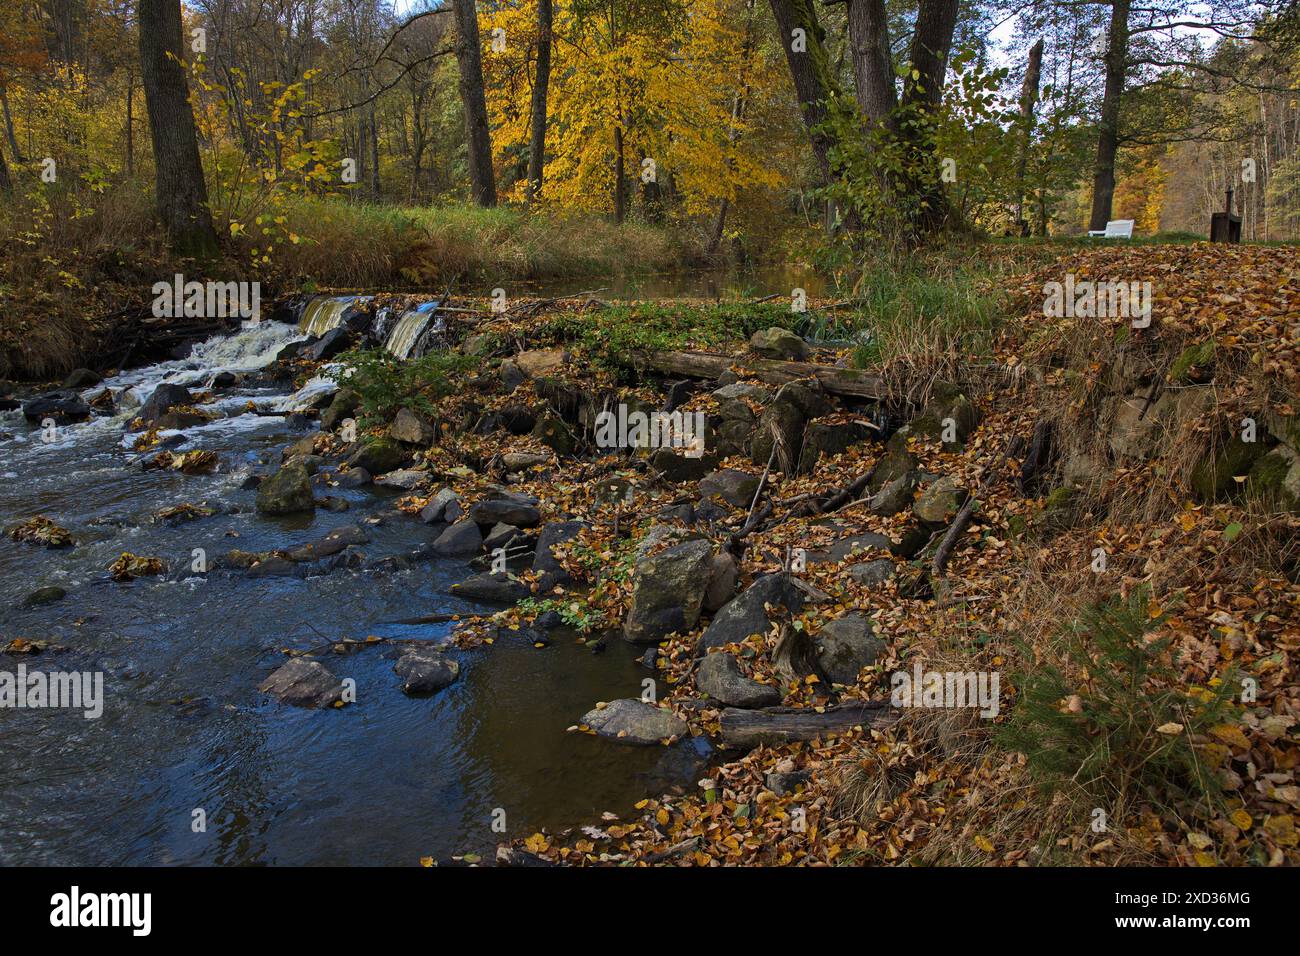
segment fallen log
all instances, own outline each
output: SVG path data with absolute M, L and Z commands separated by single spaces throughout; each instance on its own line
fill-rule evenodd
M 725 371 L 734 368 L 769 384 L 778 386 L 790 381 L 815 377 L 826 391 L 843 396 L 866 399 L 881 399 L 887 397 L 887 391 L 880 377 L 861 370 L 803 362 L 766 359 L 751 355 L 736 355 L 702 352 L 664 351 L 634 353 L 630 359 L 633 363 L 663 373 L 716 380 Z
M 901 715 L 885 702 L 850 702 L 818 712 L 812 709 L 778 707 L 755 710 L 725 708 L 720 715 L 721 742 L 723 747 L 748 749 L 761 745 L 778 745 L 841 733 L 856 727 L 882 729 L 894 723 Z

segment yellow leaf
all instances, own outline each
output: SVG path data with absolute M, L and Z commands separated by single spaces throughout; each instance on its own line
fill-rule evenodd
M 985 837 L 981 835 L 976 835 L 974 839 L 974 844 L 977 848 L 986 853 L 991 853 L 995 850 L 993 844 Z
M 1249 830 L 1253 823 L 1252 819 L 1249 813 L 1243 809 L 1236 809 L 1230 816 L 1231 822 L 1239 829 L 1243 831 Z

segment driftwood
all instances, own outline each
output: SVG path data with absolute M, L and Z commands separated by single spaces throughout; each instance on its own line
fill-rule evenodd
M 816 675 L 825 685 L 826 677 L 819 666 L 817 651 L 812 639 L 806 630 L 794 627 L 789 621 L 782 623 L 780 633 L 771 655 L 773 666 L 785 685 L 800 681 L 809 675 Z
M 779 386 L 790 381 L 815 377 L 825 390 L 838 395 L 864 399 L 883 399 L 888 394 L 880 377 L 860 370 L 803 362 L 772 360 L 749 355 L 734 355 L 703 352 L 662 351 L 634 353 L 630 361 L 659 372 L 696 378 L 716 379 L 732 367 L 739 369 L 768 384 Z
M 884 702 L 855 701 L 826 709 L 821 713 L 809 708 L 793 708 L 777 707 L 760 710 L 725 708 L 720 716 L 721 742 L 724 747 L 748 749 L 761 745 L 775 746 L 844 732 L 855 727 L 882 729 L 894 723 L 901 714 Z

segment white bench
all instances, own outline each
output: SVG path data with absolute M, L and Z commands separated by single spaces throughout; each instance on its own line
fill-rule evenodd
M 1090 230 L 1088 234 L 1090 237 L 1117 238 L 1133 239 L 1134 220 L 1109 220 L 1104 230 Z

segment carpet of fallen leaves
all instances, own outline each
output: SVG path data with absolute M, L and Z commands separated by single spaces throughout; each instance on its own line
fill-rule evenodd
M 889 651 L 850 688 L 827 689 L 812 679 L 782 688 L 787 706 L 823 708 L 837 700 L 886 698 L 889 673 L 915 660 L 1004 673 L 1002 721 L 1015 705 L 1016 690 L 1004 676 L 1037 653 L 1032 644 L 1085 604 L 1149 587 L 1155 615 L 1168 606 L 1155 637 L 1169 637 L 1187 692 L 1214 685 L 1230 667 L 1256 681 L 1257 697 L 1239 707 L 1239 721 L 1213 728 L 1197 752 L 1219 767 L 1229 797 L 1223 807 L 1195 817 L 1173 807 L 1138 804 L 1102 833 L 1093 832 L 1091 814 L 1060 794 L 1050 798 L 1031 785 L 1022 755 L 993 747 L 988 727 L 906 717 L 887 730 L 865 730 L 727 757 L 686 793 L 648 795 L 629 820 L 605 813 L 599 825 L 515 841 L 514 850 L 570 865 L 830 865 L 871 863 L 1276 865 L 1300 863 L 1297 829 L 1300 699 L 1294 670 L 1300 637 L 1300 584 L 1276 570 L 1279 548 L 1294 547 L 1300 518 L 1238 503 L 1197 504 L 1165 480 L 1161 461 L 1124 462 L 1110 482 L 1155 496 L 1157 508 L 1148 521 L 1112 520 L 1102 500 L 1060 529 L 1045 501 L 1050 485 L 1027 495 L 1017 485 L 1021 462 L 1007 453 L 1012 435 L 1027 439 L 1043 415 L 1088 414 L 1086 402 L 1062 400 L 1073 381 L 1104 381 L 1098 369 L 1041 366 L 1043 374 L 1022 375 L 1025 366 L 1071 340 L 1120 333 L 1118 320 L 1045 319 L 1034 305 L 1009 331 L 971 397 L 983 413 L 979 426 L 960 449 L 921 437 L 908 439 L 921 471 L 950 477 L 979 493 L 979 506 L 941 579 L 918 588 L 928 568 L 876 550 L 861 559 L 892 559 L 898 573 L 882 587 L 857 584 L 834 561 L 810 561 L 801 578 L 823 594 L 798 616 L 810 633 L 850 609 L 875 619 Z M 1012 295 L 1041 304 L 1042 284 L 1073 270 L 1078 277 L 1153 281 L 1153 327 L 1132 332 L 1168 359 L 1207 338 L 1232 359 L 1219 368 L 1251 368 L 1271 402 L 1295 393 L 1298 277 L 1293 250 L 1200 245 L 1155 248 L 1109 245 L 1073 253 L 1053 266 L 1012 281 Z M 559 596 L 611 630 L 619 626 L 631 599 L 630 558 L 665 508 L 695 499 L 694 485 L 664 485 L 636 456 L 544 463 L 508 476 L 500 463 L 505 452 L 551 453 L 533 440 L 498 434 L 447 436 L 423 458 L 431 477 L 452 485 L 467 506 L 501 485 L 539 497 L 544 522 L 583 517 L 592 527 L 560 551 L 579 584 Z M 848 535 L 871 532 L 898 540 L 909 528 L 909 513 L 879 518 L 858 500 L 829 515 L 797 517 L 798 502 L 839 490 L 870 470 L 885 449 L 867 440 L 796 478 L 772 473 L 766 489 L 781 520 L 749 537 L 740 583 L 781 567 L 794 547 L 812 552 Z M 660 644 L 657 656 L 667 704 L 699 734 L 717 735 L 719 710 L 693 688 L 694 645 L 703 626 Z M 514 608 L 464 622 L 456 637 L 463 644 L 491 641 L 498 627 L 526 628 L 532 615 Z M 734 650 L 749 677 L 780 686 L 770 662 L 773 634 L 755 636 Z M 557 374 L 594 393 L 614 386 L 605 374 L 573 361 Z M 528 382 L 511 395 L 489 399 L 487 410 L 542 402 Z M 718 540 L 744 523 L 745 509 L 737 509 L 707 530 Z M 1105 580 L 1090 572 L 1089 559 L 1098 546 L 1111 556 Z M 1243 398 L 1234 380 L 1216 381 L 1226 407 Z M 708 411 L 716 405 L 706 388 L 682 408 Z M 527 319 L 508 324 L 509 338 L 529 342 Z M 750 460 L 734 456 L 718 465 L 761 474 Z M 800 782 L 773 788 L 769 774 L 796 774 Z M 422 491 L 400 502 L 413 513 L 428 499 Z M 822 349 L 817 361 L 844 361 L 845 355 Z M 657 404 L 663 395 L 643 388 L 637 394 Z M 465 469 L 466 454 L 487 466 Z

